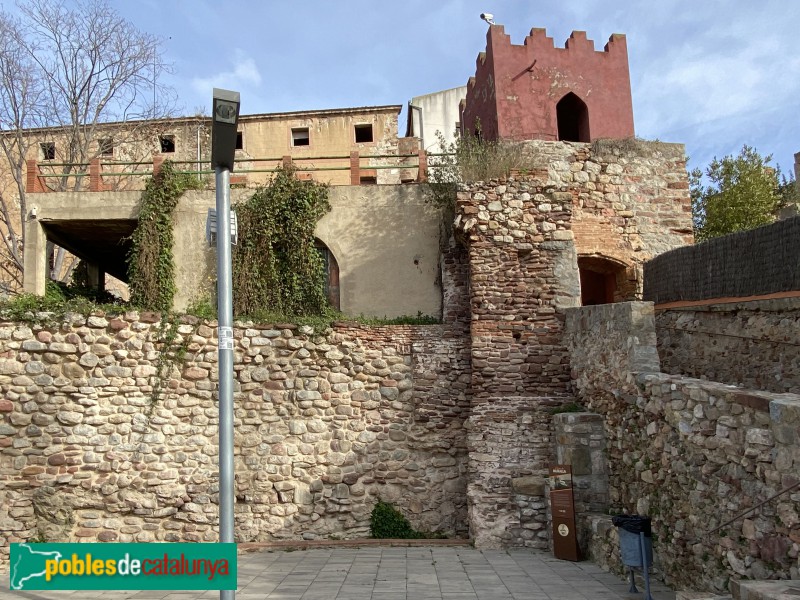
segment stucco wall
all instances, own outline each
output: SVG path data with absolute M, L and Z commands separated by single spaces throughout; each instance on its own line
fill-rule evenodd
M 330 249 L 337 261 L 340 272 L 340 310 L 346 314 L 381 317 L 414 316 L 418 314 L 440 317 L 442 304 L 441 279 L 439 275 L 439 256 L 441 213 L 425 200 L 426 187 L 414 185 L 392 186 L 334 186 L 329 189 L 329 200 L 333 209 L 318 222 L 315 234 Z M 175 301 L 176 308 L 183 309 L 197 296 L 212 293 L 216 270 L 216 252 L 205 243 L 205 222 L 207 209 L 214 206 L 213 191 L 187 192 L 178 204 L 175 236 L 175 255 L 178 290 Z M 232 190 L 232 203 L 246 200 L 250 193 L 246 190 Z
M 407 131 L 408 135 L 422 138 L 423 147 L 430 152 L 445 152 L 448 148 L 441 148 L 436 133 L 440 131 L 446 145 L 454 143 L 456 138 L 456 130 L 460 121 L 460 103 L 466 96 L 466 86 L 460 87 L 420 96 L 411 99 L 408 115 L 409 126 Z
M 425 201 L 426 187 L 417 185 L 398 186 L 341 186 L 330 188 L 332 210 L 319 221 L 315 233 L 331 250 L 337 259 L 340 270 L 341 310 L 347 314 L 391 317 L 418 314 L 440 316 L 442 307 L 442 296 L 439 260 L 441 212 Z
M 328 196 L 333 209 L 318 222 L 316 234 L 333 252 L 340 267 L 341 310 L 346 314 L 382 317 L 429 315 L 437 317 L 441 315 L 440 238 L 441 212 L 425 201 L 426 187 L 418 185 L 388 186 L 335 186 L 330 188 Z M 214 191 L 188 191 L 179 201 L 175 214 L 174 253 L 177 292 L 174 305 L 177 310 L 185 309 L 192 301 L 205 297 L 213 297 L 216 273 L 216 252 L 205 240 L 206 211 L 216 205 Z M 34 201 L 38 208 L 38 219 L 29 222 L 30 242 L 26 250 L 30 265 L 36 265 L 36 256 L 43 256 L 45 240 L 40 226 L 52 220 L 83 219 L 94 221 L 100 229 L 105 219 L 135 219 L 138 214 L 140 192 L 38 193 Z M 252 192 L 245 189 L 233 189 L 231 195 L 232 204 L 246 200 Z M 39 262 L 40 294 L 44 289 L 44 262 Z M 25 277 L 34 293 L 35 275 L 32 271 Z
M 236 158 L 244 161 L 237 164 L 238 170 L 272 168 L 274 164 L 247 161 L 246 158 L 277 158 L 290 155 L 296 160 L 298 168 L 325 167 L 347 167 L 343 170 L 324 170 L 311 173 L 313 179 L 335 185 L 350 185 L 349 155 L 352 150 L 367 155 L 393 155 L 398 153 L 398 118 L 401 106 L 389 106 L 244 116 L 239 127 L 243 134 L 243 150 L 237 151 Z M 400 183 L 400 169 L 378 169 L 371 173 L 382 184 Z M 373 142 L 356 143 L 354 126 L 372 124 Z M 292 146 L 292 128 L 309 128 L 309 144 L 305 146 Z M 398 164 L 387 159 L 366 159 L 361 162 L 362 168 L 368 169 L 370 165 Z M 268 179 L 269 174 L 245 174 L 249 184 L 262 183 Z M 314 158 L 323 156 L 343 156 L 347 158 L 335 160 Z
M 558 140 L 557 104 L 569 91 L 575 94 L 587 105 L 590 138 L 626 138 L 634 136 L 634 127 L 626 39 L 624 35 L 614 34 L 602 51 L 595 51 L 594 44 L 583 31 L 573 31 L 564 48 L 556 48 L 544 29 L 532 29 L 522 45 L 514 45 L 501 24 L 489 26 L 485 51 L 477 58 L 475 76 L 469 81 L 463 117 L 464 131 L 473 132 L 478 118 L 484 138 L 522 140 L 535 139 Z

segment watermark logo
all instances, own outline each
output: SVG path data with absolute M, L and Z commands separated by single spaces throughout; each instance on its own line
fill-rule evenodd
M 235 590 L 237 582 L 236 544 L 155 543 L 127 544 L 89 543 L 15 543 L 10 546 L 10 590 Z

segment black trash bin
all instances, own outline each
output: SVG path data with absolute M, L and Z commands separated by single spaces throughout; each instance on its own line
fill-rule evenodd
M 612 517 L 612 523 L 618 528 L 620 548 L 620 557 L 623 564 L 631 568 L 630 575 L 631 586 L 629 591 L 637 594 L 633 567 L 642 568 L 646 589 L 645 600 L 651 600 L 648 569 L 652 564 L 653 559 L 652 548 L 652 539 L 651 518 L 638 515 L 620 515 Z

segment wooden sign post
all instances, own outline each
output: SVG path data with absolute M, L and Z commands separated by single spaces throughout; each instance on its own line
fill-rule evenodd
M 571 465 L 552 465 L 550 469 L 549 481 L 550 485 L 550 499 L 552 516 L 553 540 L 554 556 L 559 559 L 577 561 L 581 560 L 577 538 L 571 468 Z

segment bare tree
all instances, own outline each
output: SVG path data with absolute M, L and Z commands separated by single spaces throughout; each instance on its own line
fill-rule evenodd
M 150 127 L 150 120 L 171 115 L 174 99 L 172 91 L 158 82 L 168 68 L 162 60 L 161 43 L 157 37 L 141 31 L 114 11 L 107 0 L 27 0 L 18 2 L 19 19 L 0 12 L 0 29 L 4 35 L 0 46 L 0 88 L 2 131 L 0 141 L 15 183 L 15 199 L 4 193 L 0 197 L 0 216 L 8 259 L 2 263 L 18 285 L 21 280 L 25 209 L 24 164 L 38 140 L 30 128 L 54 128 L 60 142 L 57 157 L 60 176 L 51 187 L 62 190 L 79 189 L 84 165 L 103 152 L 105 139 L 113 139 L 116 146 L 143 139 Z M 61 274 L 60 258 L 53 262 L 53 275 Z
M 0 14 L 0 129 L 0 143 L 11 177 L 0 190 L 0 233 L 3 239 L 3 254 L 0 265 L 7 281 L 13 287 L 20 287 L 23 264 L 22 251 L 24 244 L 24 230 L 22 219 L 27 212 L 25 194 L 25 161 L 32 140 L 23 130 L 41 125 L 39 110 L 43 102 L 44 90 L 41 80 L 36 77 L 35 68 L 29 55 L 23 48 L 19 21 L 6 14 Z

